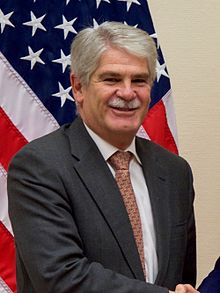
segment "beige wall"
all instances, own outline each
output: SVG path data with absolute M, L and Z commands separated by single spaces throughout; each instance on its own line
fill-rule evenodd
M 220 253 L 220 136 L 219 130 L 220 126 L 220 95 L 219 91 L 220 77 L 220 0 L 149 0 L 149 4 L 154 23 L 170 75 L 173 90 L 178 132 L 180 154 L 187 159 L 193 169 L 196 195 L 197 240 L 198 252 L 198 284 L 202 280 L 205 275 L 210 271 Z

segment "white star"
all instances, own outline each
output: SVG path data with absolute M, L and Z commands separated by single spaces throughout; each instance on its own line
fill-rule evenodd
M 155 33 L 150 35 L 154 40 L 155 38 L 157 44 L 157 48 L 158 50 L 160 46 L 159 43 L 157 36 L 157 34 Z
M 9 13 L 4 15 L 4 14 L 0 8 L 0 21 L 1 29 L 1 33 L 3 33 L 5 26 L 6 25 L 8 25 L 14 27 L 14 26 L 9 19 L 14 12 L 13 11 Z
M 133 27 L 137 28 L 138 26 L 138 24 L 134 25 Z M 129 25 L 125 20 L 124 23 L 124 24 Z
M 158 60 L 157 62 L 156 68 L 157 76 L 157 82 L 159 82 L 161 75 L 165 76 L 165 77 L 169 78 L 169 76 L 165 70 L 166 66 L 165 63 L 161 65 Z
M 96 4 L 97 8 L 98 8 L 101 2 L 102 1 L 109 3 L 111 2 L 109 0 L 96 0 Z
M 138 0 L 117 0 L 123 2 L 127 2 L 127 13 L 129 11 L 131 4 L 135 3 L 136 4 L 141 5 Z
M 99 25 L 95 19 L 93 17 L 93 27 L 96 28 L 99 26 Z
M 55 27 L 55 28 L 62 29 L 63 29 L 64 33 L 64 38 L 65 40 L 69 32 L 73 32 L 73 33 L 77 34 L 77 31 L 72 27 L 74 26 L 72 26 L 74 22 L 75 22 L 77 18 L 75 18 L 72 20 L 68 22 L 64 16 L 62 16 L 63 20 L 63 23 Z
M 44 49 L 43 48 L 37 51 L 38 52 L 33 52 L 33 49 L 32 51 L 31 47 L 28 46 L 29 55 L 19 58 L 23 60 L 31 61 L 31 71 L 37 62 L 38 62 L 42 64 L 46 64 L 41 60 L 40 55 Z
M 30 21 L 23 23 L 23 25 L 32 26 L 32 36 L 34 36 L 34 33 L 35 35 L 37 29 L 40 29 L 46 31 L 45 27 L 41 24 L 41 20 L 42 21 L 46 14 L 45 14 L 42 16 L 38 18 L 37 19 L 32 11 L 31 12 L 31 21 Z
M 71 87 L 69 87 L 66 89 L 64 89 L 60 83 L 58 83 L 59 85 L 59 92 L 52 95 L 53 96 L 62 98 L 61 99 L 61 106 L 62 108 L 64 104 L 67 99 L 73 102 L 74 100 L 69 94 L 69 93 L 71 89 Z
M 61 58 L 53 60 L 53 62 L 59 63 L 62 64 L 62 68 L 63 74 L 67 66 L 71 64 L 70 55 L 68 55 L 66 56 L 63 52 L 61 48 L 60 52 L 61 50 Z

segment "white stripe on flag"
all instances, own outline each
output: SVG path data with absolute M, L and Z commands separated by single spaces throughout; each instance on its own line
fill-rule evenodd
M 177 147 L 178 149 L 178 140 L 177 131 L 176 120 L 174 106 L 172 92 L 172 90 L 169 90 L 166 94 L 162 99 L 163 102 L 166 110 L 166 114 L 167 120 L 168 125 L 173 137 Z
M 7 174 L 1 164 L 0 165 L 0 204 L 0 219 L 9 232 L 13 235 L 11 224 L 9 219 L 8 210 L 8 206 L 7 187 Z
M 12 293 L 12 291 L 11 290 L 3 280 L 0 276 L 0 293 Z
M 150 139 L 146 131 L 142 125 L 141 125 L 137 133 L 137 136 L 143 138 L 150 140 Z
M 30 141 L 36 138 L 46 134 L 58 128 L 59 125 L 55 119 L 25 82 L 22 78 L 14 69 L 9 63 L 2 53 L 0 51 L 0 89 L 1 87 L 0 103 L 5 112 L 9 117 L 13 123 L 19 130 L 28 141 Z

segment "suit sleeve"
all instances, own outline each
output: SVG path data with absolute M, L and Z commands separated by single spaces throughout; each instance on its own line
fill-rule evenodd
M 80 231 L 77 230 L 73 212 L 67 196 L 65 186 L 62 179 L 62 170 L 57 171 L 56 161 L 42 151 L 29 145 L 17 154 L 10 165 L 8 178 L 9 213 L 15 237 L 17 261 L 17 274 L 18 292 L 56 292 L 63 293 L 72 292 L 76 293 L 95 292 L 111 293 L 109 292 L 126 293 L 142 292 L 149 293 L 168 293 L 167 289 L 137 280 L 128 278 L 120 274 L 105 268 L 100 263 L 92 262 L 86 258 L 83 248 L 83 244 L 80 238 Z

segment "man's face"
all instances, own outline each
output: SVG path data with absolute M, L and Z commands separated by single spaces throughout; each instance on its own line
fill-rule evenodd
M 122 50 L 110 48 L 102 55 L 97 69 L 92 75 L 88 86 L 82 86 L 79 80 L 71 75 L 71 79 L 75 98 L 78 103 L 78 110 L 84 122 L 96 133 L 111 144 L 115 145 L 115 140 L 119 140 L 124 138 L 128 138 L 132 140 L 137 131 L 142 123 L 147 112 L 150 101 L 150 91 L 151 87 L 149 83 L 149 73 L 147 61 L 130 54 Z

